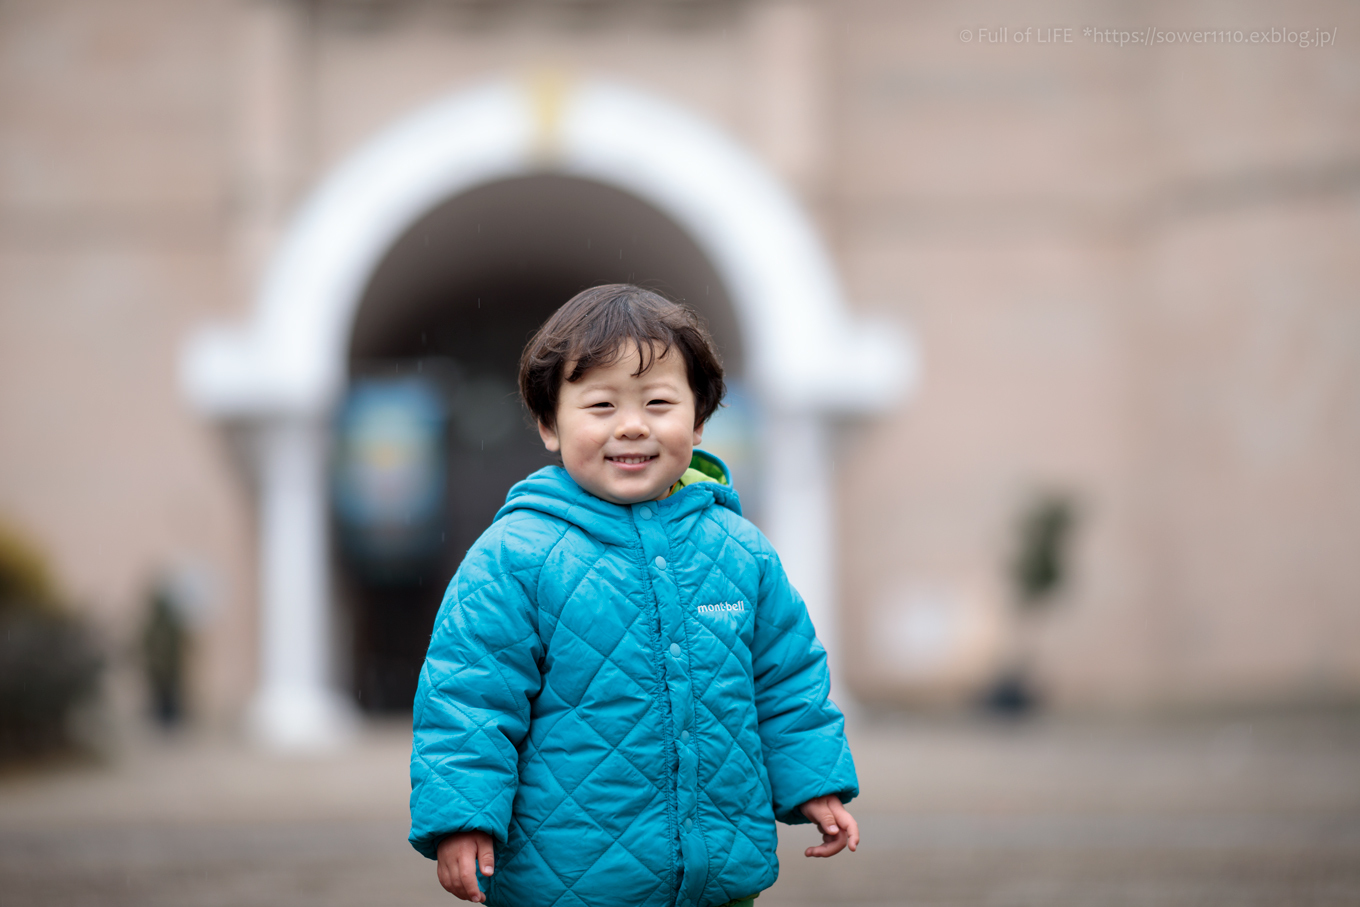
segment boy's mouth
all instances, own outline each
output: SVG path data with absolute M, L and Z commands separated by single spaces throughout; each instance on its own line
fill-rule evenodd
M 640 465 L 657 458 L 657 455 L 631 455 L 627 456 L 609 456 L 605 458 L 611 462 L 625 465 Z

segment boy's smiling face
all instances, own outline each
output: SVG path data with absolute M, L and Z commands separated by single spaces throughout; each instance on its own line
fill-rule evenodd
M 612 365 L 590 368 L 575 382 L 563 382 L 559 394 L 555 427 L 537 426 L 547 450 L 561 453 L 564 467 L 577 484 L 598 497 L 616 504 L 631 504 L 662 498 L 690 464 L 693 447 L 701 442 L 702 426 L 695 427 L 695 400 L 682 356 L 675 348 L 652 360 L 650 369 L 636 376 L 640 363 L 638 350 L 630 345 Z

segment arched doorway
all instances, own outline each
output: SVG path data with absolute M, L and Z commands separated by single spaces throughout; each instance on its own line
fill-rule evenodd
M 610 282 L 637 282 L 699 309 L 713 332 L 729 374 L 740 395 L 743 358 L 737 324 L 720 277 L 692 239 L 672 221 L 634 195 L 596 181 L 555 174 L 537 174 L 486 183 L 442 203 L 411 225 L 378 265 L 358 307 L 349 344 L 350 399 L 368 400 L 384 387 L 404 395 L 413 384 L 424 386 L 441 405 L 438 446 L 442 454 L 441 506 L 431 509 L 423 531 L 431 536 L 427 555 L 403 569 L 394 569 L 394 557 L 365 557 L 341 520 L 336 529 L 336 590 L 349 627 L 349 685 L 362 709 L 379 712 L 408 709 L 443 588 L 469 546 L 488 525 L 512 484 L 551 460 L 524 416 L 515 394 L 517 360 L 526 339 L 557 306 L 585 287 Z M 725 411 L 716 419 L 715 452 L 729 460 L 750 516 L 758 498 L 754 432 L 749 418 L 734 419 Z
M 182 378 L 186 392 L 201 412 L 249 428 L 256 454 L 260 559 L 260 680 L 251 711 L 251 725 L 266 744 L 287 748 L 324 746 L 345 738 L 354 699 L 340 690 L 336 667 L 327 476 L 331 419 L 348 386 L 355 321 L 375 275 L 420 220 L 451 199 L 504 180 L 549 175 L 591 182 L 641 200 L 690 237 L 723 286 L 740 336 L 741 366 L 763 414 L 762 518 L 832 655 L 833 695 L 836 687 L 835 531 L 826 431 L 828 415 L 876 411 L 896 399 L 914 380 L 915 362 L 909 343 L 893 326 L 850 317 L 829 258 L 808 219 L 785 189 L 750 154 L 708 124 L 654 97 L 603 81 L 574 84 L 501 82 L 453 95 L 383 132 L 332 172 L 299 211 L 273 257 L 248 326 L 202 330 L 185 349 Z

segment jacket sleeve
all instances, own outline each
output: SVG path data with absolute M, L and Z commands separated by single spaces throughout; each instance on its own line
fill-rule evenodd
M 433 859 L 441 838 L 458 831 L 482 830 L 504 844 L 518 781 L 518 747 L 529 729 L 530 699 L 540 691 L 542 646 L 537 630 L 530 573 L 517 573 L 479 542 L 453 578 L 440 609 L 418 685 L 413 711 L 413 738 L 411 762 L 411 843 L 419 852 Z
M 829 698 L 830 682 L 825 649 L 817 639 L 803 599 L 791 585 L 776 553 L 769 551 L 761 554 L 760 599 L 757 606 L 752 653 L 757 714 L 766 767 L 772 789 L 775 818 L 790 825 L 809 822 L 797 808 L 812 798 L 836 793 L 846 803 L 858 794 L 857 777 L 845 733 L 843 714 Z

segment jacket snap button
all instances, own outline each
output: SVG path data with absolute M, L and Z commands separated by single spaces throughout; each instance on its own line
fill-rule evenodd
M 676 643 L 672 643 L 670 646 L 670 652 L 672 656 L 679 657 L 681 653 L 681 647 Z
M 691 818 L 686 818 L 683 823 L 683 827 L 686 832 L 689 832 L 693 826 L 693 822 Z
M 650 520 L 653 515 L 651 508 L 646 506 L 639 508 L 639 516 L 644 520 Z
M 689 732 L 687 730 L 681 732 L 680 737 L 681 742 L 686 744 L 689 742 L 690 736 Z
M 667 565 L 666 559 L 662 556 L 657 555 L 654 561 L 655 565 L 660 569 L 665 569 Z

